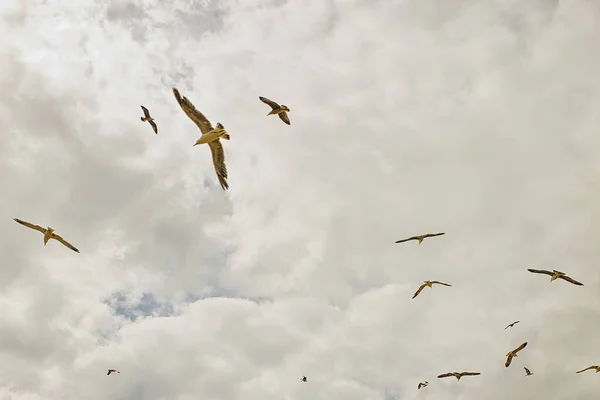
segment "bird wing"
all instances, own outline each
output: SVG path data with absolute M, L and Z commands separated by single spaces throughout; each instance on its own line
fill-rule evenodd
M 412 240 L 416 240 L 419 238 L 416 236 L 414 236 L 409 238 L 396 241 L 395 243 L 401 243 Z
M 423 238 L 439 236 L 446 234 L 444 233 L 438 233 L 430 234 L 431 233 L 423 235 Z
M 583 285 L 582 283 L 575 280 L 570 277 L 565 275 L 560 275 L 559 278 L 569 282 L 576 285 L 580 286 L 584 286 Z
M 280 105 L 277 103 L 265 97 L 259 96 L 259 99 L 264 103 L 268 105 L 274 110 L 280 108 Z
M 437 281 L 431 281 L 432 284 L 438 284 L 446 286 L 453 286 L 451 285 L 443 282 Z
M 74 246 L 61 237 L 60 235 L 53 233 L 52 236 L 52 238 L 58 241 L 63 244 L 63 245 L 76 252 L 79 253 L 80 251 Z
M 505 363 L 505 367 L 509 367 L 513 358 L 513 357 L 512 353 L 508 353 L 510 354 L 508 355 Z
M 520 346 L 513 350 L 513 353 L 516 353 L 520 351 L 526 347 L 528 343 L 526 342 L 525 342 L 520 345 Z
M 461 372 L 460 375 L 463 376 L 476 376 L 482 374 L 478 372 Z
M 177 101 L 182 109 L 191 120 L 196 124 L 203 134 L 205 134 L 213 129 L 212 125 L 202 113 L 196 109 L 194 105 L 184 96 L 182 97 L 177 89 L 173 87 L 173 92 Z
M 545 274 L 551 276 L 554 274 L 550 271 L 544 270 L 530 269 L 526 269 L 530 272 L 540 274 Z
M 150 114 L 148 109 L 142 105 L 141 106 L 141 107 L 144 113 L 145 118 L 150 118 Z
M 156 123 L 152 120 L 149 121 L 149 122 L 153 129 L 156 135 L 158 133 L 158 129 Z
M 414 299 L 423 289 L 426 285 L 427 284 L 423 283 L 414 294 L 412 298 Z
M 438 378 L 442 378 L 454 376 L 454 373 L 443 373 L 445 374 L 441 374 L 436 377 Z
M 21 220 L 17 218 L 13 218 L 13 220 L 20 224 L 25 226 L 31 229 L 33 229 L 42 233 L 44 233 L 47 231 L 43 227 Z
M 516 324 L 520 322 L 521 321 L 516 321 L 508 325 L 505 329 L 506 330 L 507 328 L 512 327 Z
M 579 371 L 575 372 L 577 373 L 580 373 L 591 369 L 595 369 L 595 366 L 591 366 L 589 367 L 588 367 Z
M 291 124 L 289 117 L 286 112 L 283 112 L 278 114 L 281 120 L 288 125 L 292 125 Z
M 529 374 L 531 373 L 529 369 L 526 367 L 524 367 L 524 369 L 528 375 Z
M 218 139 L 208 143 L 212 153 L 213 162 L 217 176 L 223 190 L 228 190 L 229 186 L 227 182 L 228 175 L 225 160 L 224 152 L 223 147 L 221 141 Z

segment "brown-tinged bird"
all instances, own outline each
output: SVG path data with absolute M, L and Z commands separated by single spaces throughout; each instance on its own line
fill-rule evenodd
M 307 382 L 307 377 L 305 376 L 303 376 L 301 380 L 301 382 Z
M 579 286 L 583 286 L 583 284 L 582 283 L 575 280 L 568 276 L 563 272 L 557 271 L 558 270 L 553 270 L 552 272 L 547 270 L 527 269 L 530 272 L 539 274 L 543 274 L 551 276 L 550 282 L 551 281 L 553 281 L 557 279 L 562 279 L 566 281 Z
M 525 373 L 526 371 L 526 376 L 530 376 L 534 374 L 526 367 L 524 367 Z
M 77 248 L 57 234 L 56 234 L 54 229 L 50 227 L 44 228 L 40 226 L 21 220 L 17 218 L 13 218 L 14 221 L 29 228 L 41 232 L 44 236 L 43 238 L 45 246 L 49 240 L 53 239 L 58 241 L 65 246 L 74 251 L 78 253 L 81 252 Z
M 589 370 L 595 370 L 596 373 L 600 372 L 600 366 L 596 365 L 595 365 L 588 367 L 582 370 L 576 372 L 576 373 L 580 373 Z
M 409 238 L 396 241 L 395 243 L 401 243 L 413 240 L 418 240 L 418 243 L 421 244 L 424 239 L 430 237 L 434 237 L 443 235 L 446 233 L 435 233 L 433 234 L 427 234 L 416 236 L 411 237 Z
M 173 92 L 177 101 L 184 112 L 197 126 L 201 130 L 202 134 L 194 145 L 204 144 L 208 144 L 211 149 L 214 167 L 220 184 L 223 190 L 227 190 L 229 186 L 227 182 L 228 175 L 225 160 L 223 147 L 220 139 L 230 140 L 230 136 L 224 128 L 222 124 L 218 123 L 214 129 L 212 125 L 202 113 L 196 109 L 194 105 L 184 96 L 182 97 L 177 89 L 173 87 Z
M 119 373 L 121 372 L 115 369 L 108 369 L 107 375 L 109 375 L 114 372 Z
M 259 99 L 264 103 L 270 106 L 273 109 L 266 116 L 277 114 L 283 122 L 287 124 L 287 125 L 291 125 L 287 112 L 290 112 L 290 110 L 287 106 L 283 105 L 279 105 L 279 104 L 265 97 L 259 96 Z
M 521 321 L 516 321 L 510 324 L 505 327 L 505 330 L 509 328 L 514 326 L 516 324 L 520 322 Z
M 450 376 L 456 377 L 457 380 L 461 380 L 459 379 L 463 376 L 472 376 L 481 375 L 481 373 L 477 372 L 449 372 L 451 373 L 447 373 L 436 376 L 439 378 L 452 377 Z
M 412 297 L 413 299 L 426 287 L 432 288 L 433 283 L 434 284 L 438 284 L 446 286 L 450 286 L 452 285 L 443 282 L 437 281 L 432 281 L 426 280 L 418 289 L 414 294 Z
M 525 342 L 520 345 L 520 346 L 506 354 L 507 358 L 505 363 L 505 367 L 509 367 L 513 358 L 513 357 L 517 357 L 517 353 L 523 349 L 527 346 L 527 342 Z
M 150 115 L 149 111 L 146 107 L 142 106 L 141 107 L 144 113 L 144 117 L 141 117 L 141 121 L 146 122 L 147 120 L 152 127 L 156 135 L 158 133 L 158 129 L 156 123 L 155 123 L 153 118 Z
M 426 387 L 428 386 L 428 382 L 426 381 L 424 382 L 420 382 L 418 385 L 418 389 L 421 389 L 422 387 Z

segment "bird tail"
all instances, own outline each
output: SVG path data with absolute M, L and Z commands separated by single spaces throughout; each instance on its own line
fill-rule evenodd
M 230 140 L 230 136 L 227 132 L 226 134 L 224 134 L 221 136 L 220 137 L 221 139 Z
M 140 118 L 142 122 L 145 122 L 147 120 L 143 117 Z

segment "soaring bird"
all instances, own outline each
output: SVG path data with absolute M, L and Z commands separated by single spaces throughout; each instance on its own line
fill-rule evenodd
M 144 117 L 141 117 L 141 121 L 146 122 L 147 120 L 152 127 L 156 135 L 158 133 L 158 129 L 156 123 L 155 123 L 153 118 L 150 115 L 149 111 L 146 107 L 142 106 L 141 107 L 144 113 Z
M 562 279 L 566 281 L 579 286 L 583 286 L 583 284 L 582 283 L 575 280 L 568 276 L 564 273 L 556 270 L 550 271 L 546 270 L 528 269 L 526 269 L 530 272 L 539 274 L 543 274 L 551 276 L 550 282 L 551 281 L 553 281 L 557 279 Z
M 585 371 L 594 369 L 596 373 L 600 372 L 600 366 L 596 365 L 595 365 L 588 367 L 582 370 L 576 372 L 576 373 L 580 373 Z
M 508 328 L 512 327 L 516 324 L 520 322 L 521 321 L 516 321 L 510 324 L 505 327 L 505 330 Z
M 303 376 L 301 380 L 301 382 L 307 382 L 307 377 L 305 376 Z
M 421 381 L 418 385 L 418 389 L 421 389 L 422 387 L 426 387 L 428 386 L 428 382 L 426 381 L 422 382 Z
M 395 243 L 401 243 L 406 242 L 412 240 L 418 240 L 418 243 L 421 244 L 424 239 L 430 237 L 440 236 L 446 234 L 444 233 L 437 233 L 433 234 L 427 234 L 416 236 L 411 237 L 406 239 L 396 241 Z
M 525 373 L 526 371 L 526 376 L 529 376 L 534 374 L 526 367 L 524 367 Z
M 287 106 L 283 105 L 279 105 L 279 104 L 265 97 L 259 96 L 259 99 L 264 103 L 270 106 L 273 109 L 266 116 L 277 114 L 284 123 L 291 125 L 287 112 L 290 112 L 290 110 Z
M 195 108 L 195 106 L 184 96 L 182 97 L 177 89 L 173 87 L 173 92 L 177 101 L 182 109 L 191 120 L 195 123 L 202 133 L 201 137 L 197 140 L 194 146 L 200 144 L 208 144 L 211 149 L 214 167 L 221 186 L 223 190 L 227 190 L 229 186 L 227 182 L 228 175 L 225 160 L 223 147 L 220 139 L 230 140 L 230 136 L 224 128 L 222 124 L 217 123 L 215 129 L 203 114 Z
M 517 357 L 517 353 L 523 349 L 527 346 L 527 342 L 525 342 L 520 345 L 520 346 L 506 354 L 507 358 L 505 363 L 505 367 L 509 367 L 513 358 L 513 357 Z
M 78 253 L 81 252 L 77 248 L 57 234 L 56 234 L 54 229 L 50 227 L 44 228 L 40 226 L 21 220 L 17 218 L 13 218 L 13 220 L 22 225 L 40 232 L 44 235 L 43 239 L 44 241 L 44 245 L 46 245 L 50 239 L 54 239 L 58 241 L 65 246 L 74 251 Z
M 443 282 L 437 281 L 432 281 L 426 280 L 418 289 L 414 294 L 412 297 L 413 299 L 426 287 L 432 288 L 433 283 L 434 284 L 438 284 L 446 286 L 450 286 L 452 285 Z
M 474 376 L 482 374 L 478 372 L 451 372 L 449 373 L 442 374 L 437 376 L 438 378 L 442 378 L 454 376 L 458 381 L 463 376 Z
M 108 369 L 107 375 L 109 375 L 114 372 L 119 373 L 121 372 L 115 369 Z

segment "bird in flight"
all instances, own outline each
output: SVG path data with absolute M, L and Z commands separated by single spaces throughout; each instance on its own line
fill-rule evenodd
M 447 373 L 436 376 L 439 378 L 452 377 L 450 376 L 456 377 L 457 380 L 461 380 L 459 379 L 463 376 L 474 376 L 482 374 L 478 372 L 449 372 L 451 373 Z
M 146 122 L 147 120 L 152 127 L 156 135 L 158 133 L 158 129 L 156 123 L 155 123 L 153 118 L 150 115 L 149 111 L 146 107 L 142 106 L 141 107 L 144 113 L 144 117 L 141 117 L 141 121 Z
M 196 109 L 194 105 L 184 96 L 182 97 L 177 89 L 173 87 L 173 92 L 178 103 L 187 116 L 195 123 L 202 133 L 201 137 L 197 140 L 194 146 L 200 144 L 208 144 L 211 149 L 214 167 L 220 184 L 223 190 L 227 190 L 229 186 L 227 182 L 228 175 L 225 160 L 223 147 L 220 139 L 230 140 L 230 136 L 224 128 L 222 124 L 218 123 L 214 129 L 212 125 L 202 113 Z
M 516 321 L 510 324 L 505 327 L 505 330 L 508 328 L 512 327 L 516 324 L 520 322 L 521 321 Z
M 529 376 L 534 374 L 526 367 L 524 367 L 525 373 L 526 371 L 526 376 Z
M 273 109 L 266 116 L 277 114 L 283 122 L 287 124 L 287 125 L 291 125 L 287 112 L 290 112 L 290 110 L 287 106 L 283 105 L 279 105 L 279 104 L 265 97 L 259 96 L 259 99 L 264 103 L 270 106 Z
M 526 269 L 530 272 L 539 274 L 543 274 L 551 276 L 550 282 L 551 281 L 553 281 L 557 279 L 562 279 L 566 281 L 579 286 L 583 286 L 583 284 L 582 283 L 575 280 L 568 276 L 564 273 L 556 270 L 550 271 L 546 270 L 528 269 Z
M 428 386 L 428 382 L 426 381 L 422 382 L 421 381 L 418 385 L 418 389 L 421 389 L 422 387 L 426 387 Z
M 600 366 L 596 365 L 592 365 L 594 366 L 591 366 L 582 370 L 576 372 L 576 373 L 580 373 L 589 370 L 595 370 L 596 373 L 600 372 Z
M 114 372 L 119 373 L 121 372 L 115 369 L 108 369 L 107 375 L 109 375 Z
M 513 358 L 513 357 L 517 357 L 517 353 L 523 349 L 527 346 L 527 342 L 525 342 L 520 345 L 520 346 L 506 354 L 507 358 L 505 363 L 505 367 L 509 367 Z
M 430 237 L 440 236 L 446 234 L 444 233 L 436 233 L 432 234 L 430 233 L 428 234 L 421 235 L 417 236 L 414 236 L 409 238 L 396 241 L 395 243 L 401 243 L 413 240 L 418 240 L 418 243 L 421 244 L 424 239 Z
M 50 227 L 44 228 L 40 226 L 21 220 L 17 218 L 13 218 L 14 221 L 29 228 L 41 232 L 44 236 L 43 238 L 45 246 L 49 240 L 53 239 L 58 241 L 65 246 L 74 251 L 78 253 L 81 252 L 77 248 L 57 234 L 56 234 L 54 229 Z
M 437 281 L 432 281 L 426 280 L 418 289 L 414 294 L 412 297 L 413 299 L 426 287 L 432 288 L 433 283 L 434 284 L 438 284 L 446 286 L 450 286 L 452 285 L 443 282 Z
M 301 380 L 301 382 L 307 382 L 307 377 L 305 376 L 303 376 Z

